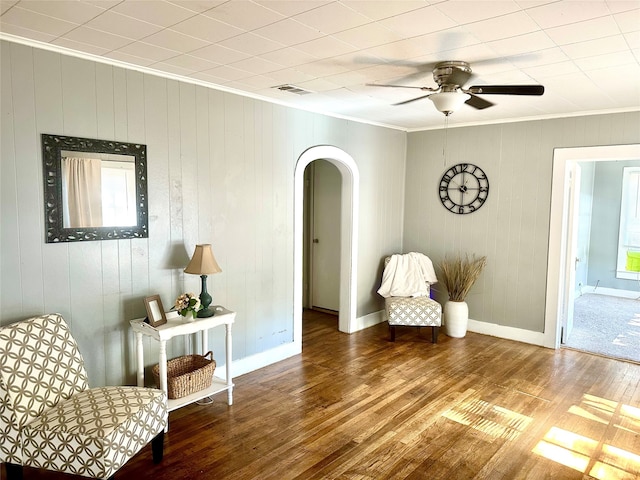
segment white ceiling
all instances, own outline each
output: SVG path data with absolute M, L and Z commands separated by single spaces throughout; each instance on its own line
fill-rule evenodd
M 427 98 L 400 107 L 394 104 L 426 93 L 419 90 L 367 86 L 366 83 L 400 83 L 406 85 L 435 86 L 428 64 L 444 60 L 470 61 L 475 76 L 466 85 L 497 84 L 543 84 L 546 90 L 543 97 L 491 95 L 483 97 L 497 105 L 482 111 L 464 105 L 449 117 L 449 125 L 468 124 L 602 112 L 640 110 L 640 0 L 559 1 L 543 0 L 460 1 L 416 0 L 23 0 L 1 0 L 0 32 L 1 38 L 67 51 L 83 52 L 102 60 L 185 78 L 200 83 L 313 111 L 409 130 L 443 127 L 444 117 Z M 271 87 L 289 83 L 314 93 L 297 96 Z

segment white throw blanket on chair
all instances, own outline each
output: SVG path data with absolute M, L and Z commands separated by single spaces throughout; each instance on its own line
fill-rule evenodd
M 437 278 L 431 260 L 425 255 L 420 253 L 412 252 L 404 255 L 396 254 L 392 255 L 384 270 L 382 280 L 381 286 L 378 290 L 379 294 L 384 297 L 409 297 L 424 296 L 428 295 L 429 291 L 427 287 L 427 283 L 432 284 L 437 282 Z

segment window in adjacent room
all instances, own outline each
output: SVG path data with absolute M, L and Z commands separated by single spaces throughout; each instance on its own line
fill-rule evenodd
M 640 279 L 640 167 L 625 167 L 623 170 L 623 179 L 620 220 L 616 277 L 623 279 Z

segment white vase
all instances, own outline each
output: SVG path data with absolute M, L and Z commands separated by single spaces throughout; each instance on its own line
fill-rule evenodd
M 463 301 L 449 301 L 444 304 L 444 321 L 447 335 L 456 338 L 461 338 L 466 335 L 469 316 L 467 303 Z

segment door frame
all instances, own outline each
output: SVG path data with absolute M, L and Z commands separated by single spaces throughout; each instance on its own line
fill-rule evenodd
M 294 173 L 294 267 L 293 292 L 294 342 L 301 345 L 302 341 L 303 279 L 304 177 L 304 170 L 314 160 L 326 160 L 336 166 L 341 173 L 342 181 L 341 218 L 340 295 L 339 330 L 346 333 L 351 333 L 356 330 L 357 290 L 358 223 L 359 213 L 359 172 L 354 159 L 340 148 L 329 145 L 319 145 L 306 149 L 297 160 Z
M 578 259 L 577 256 L 578 225 L 579 217 L 581 182 L 581 168 L 579 162 L 568 162 L 567 167 L 569 176 L 568 181 L 568 197 L 566 206 L 567 210 L 567 225 L 568 231 L 565 260 L 566 262 L 565 268 L 566 278 L 563 296 L 561 301 L 563 305 L 561 320 L 561 334 L 560 343 L 566 343 L 572 331 L 573 327 L 574 305 L 576 297 L 576 271 Z
M 569 281 L 567 255 L 567 251 L 572 231 L 569 224 L 568 212 L 569 192 L 568 173 L 574 163 L 582 161 L 603 161 L 636 160 L 640 159 L 640 144 L 560 148 L 554 148 L 552 178 L 547 281 L 545 315 L 544 346 L 556 349 L 560 347 L 560 341 L 562 322 L 562 317 L 566 312 L 566 306 L 563 293 Z

